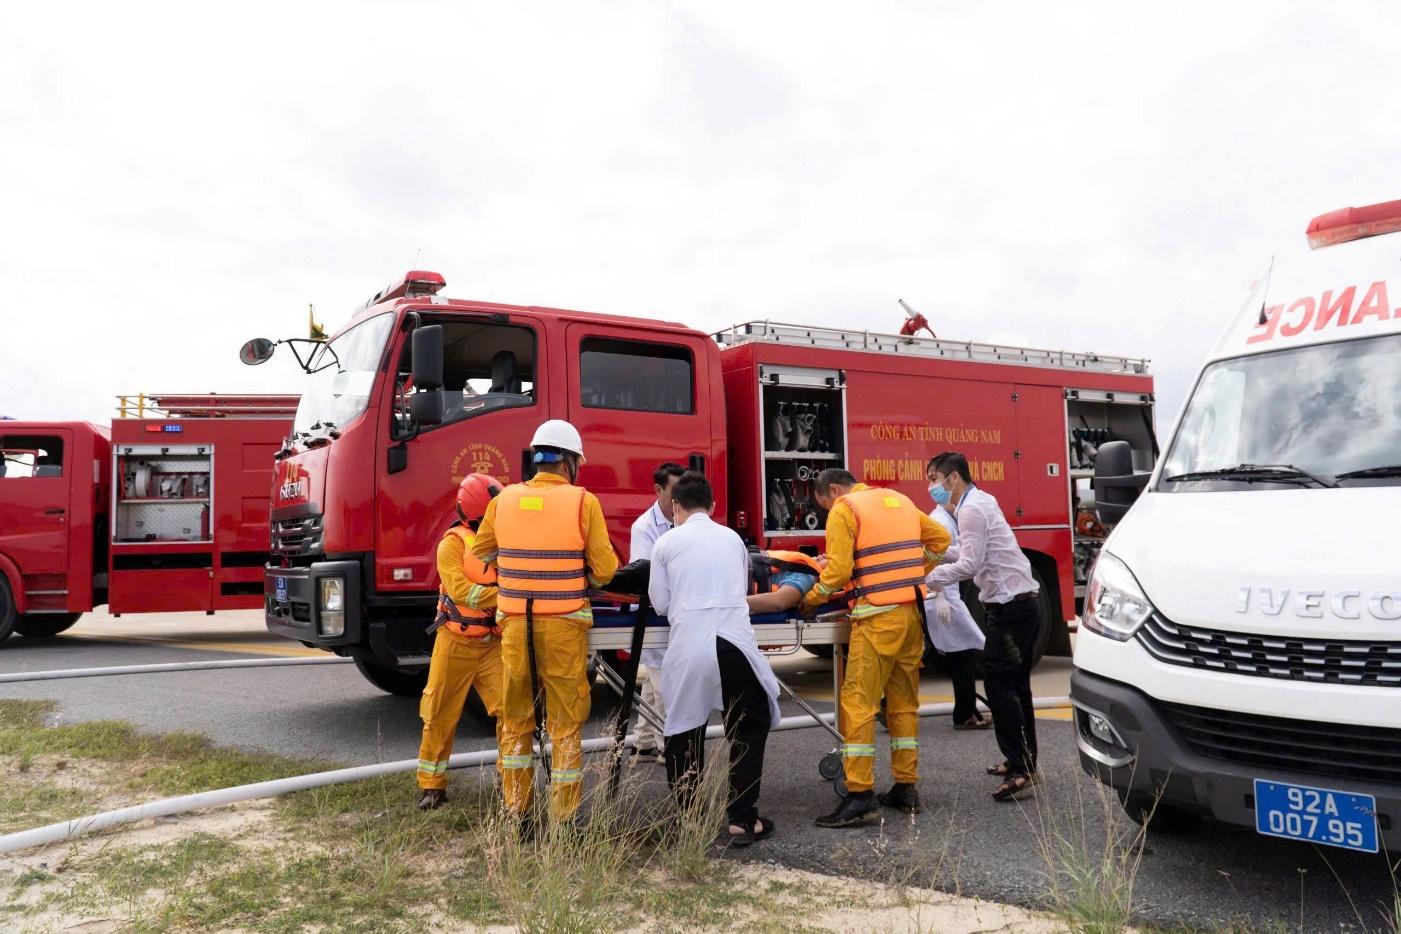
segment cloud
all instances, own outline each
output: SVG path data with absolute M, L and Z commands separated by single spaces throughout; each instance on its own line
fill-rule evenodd
M 636 3 L 532 7 L 341 4 L 334 16 L 294 5 L 253 4 L 220 13 L 207 8 L 10 5 L 0 15 L 9 44 L 0 62 L 0 316 L 0 412 L 106 420 L 117 391 L 297 391 L 300 375 L 286 360 L 244 369 L 234 354 L 247 337 L 300 335 L 310 301 L 332 328 L 410 263 L 443 271 L 455 296 L 663 317 L 711 330 L 755 318 L 896 329 L 901 297 L 928 313 L 940 336 L 1153 357 L 1165 422 L 1181 400 L 1209 344 L 1271 253 L 1298 248 L 1307 218 L 1330 208 L 1394 198 L 1401 97 L 1386 44 L 1401 24 L 1394 4 L 1189 4 L 1146 9 L 1117 4 L 837 5 L 659 5 Z

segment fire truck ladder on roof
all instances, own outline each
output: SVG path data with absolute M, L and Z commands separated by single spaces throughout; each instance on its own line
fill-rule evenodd
M 1064 351 L 1052 351 L 982 343 L 911 337 L 867 331 L 857 331 L 760 321 L 752 321 L 735 325 L 712 336 L 722 347 L 754 342 L 939 358 L 987 363 L 1002 363 L 1096 372 L 1142 374 L 1148 373 L 1149 359 Z
M 148 394 L 118 395 L 117 413 L 119 418 L 290 418 L 295 415 L 299 397 L 294 395 L 250 394 L 225 395 L 215 394 Z

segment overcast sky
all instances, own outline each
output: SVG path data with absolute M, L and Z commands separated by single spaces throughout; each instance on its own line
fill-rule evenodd
M 1272 254 L 1302 250 L 1304 224 L 1325 210 L 1401 197 L 1401 88 L 1396 61 L 1401 4 L 1198 4 L 896 3 L 221 4 L 0 4 L 0 415 L 107 420 L 119 391 L 297 391 L 301 374 L 284 355 L 255 370 L 236 362 L 237 346 L 250 336 L 304 336 L 307 303 L 334 329 L 373 293 L 412 266 L 443 272 L 450 296 L 656 316 L 710 330 L 754 318 L 895 330 L 901 297 L 926 313 L 940 336 L 1152 357 L 1166 430 L 1208 345 Z

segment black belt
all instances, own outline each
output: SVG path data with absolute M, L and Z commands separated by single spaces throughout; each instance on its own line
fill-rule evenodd
M 1025 592 L 1013 596 L 1004 603 L 999 605 L 1005 606 L 1017 602 L 1027 602 L 1036 601 L 1039 596 L 1039 592 Z

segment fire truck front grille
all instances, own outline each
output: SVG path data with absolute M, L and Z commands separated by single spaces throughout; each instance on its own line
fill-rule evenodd
M 274 558 L 280 557 L 295 558 L 318 554 L 323 551 L 323 517 L 319 515 L 310 515 L 274 521 L 271 525 L 271 553 Z
M 1257 766 L 1353 780 L 1401 783 L 1401 730 L 1388 728 L 1298 720 L 1163 703 L 1159 708 L 1189 748 L 1203 757 Z
M 1401 642 L 1381 642 L 1350 640 L 1301 639 L 1231 632 L 1173 623 L 1154 613 L 1138 634 L 1137 639 L 1156 658 L 1166 663 L 1236 674 L 1309 682 L 1401 687 Z

